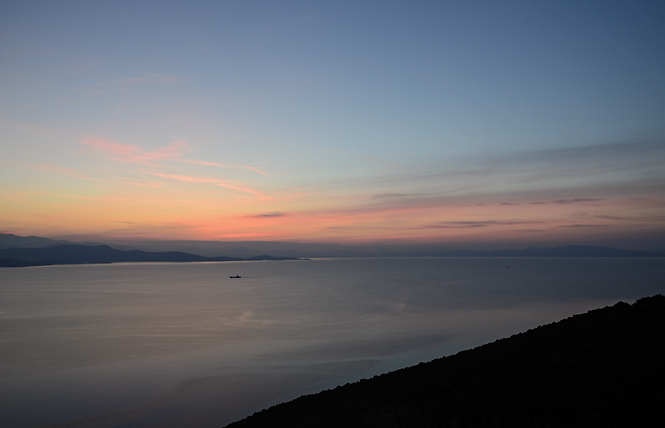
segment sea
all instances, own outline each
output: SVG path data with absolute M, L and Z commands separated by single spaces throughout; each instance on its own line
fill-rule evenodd
M 0 427 L 48 427 L 219 427 L 281 402 L 445 356 L 590 310 L 665 292 L 665 258 L 344 258 L 280 261 L 185 263 L 132 263 L 55 266 L 0 269 Z

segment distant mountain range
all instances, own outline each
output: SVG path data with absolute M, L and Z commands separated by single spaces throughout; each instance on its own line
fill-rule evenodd
M 39 248 L 13 248 L 0 250 L 0 267 L 38 266 L 64 264 L 91 264 L 129 262 L 195 262 L 218 261 L 248 261 L 271 260 L 292 260 L 296 258 L 276 257 L 266 255 L 256 256 L 249 258 L 216 257 L 207 257 L 181 252 L 172 251 L 168 252 L 147 252 L 138 250 L 122 251 L 103 245 L 92 246 L 82 245 L 58 245 L 58 246 Z
M 227 428 L 290 427 L 296 428 L 379 427 L 586 427 L 650 427 L 665 426 L 665 364 L 665 296 L 658 295 L 638 300 L 632 305 L 623 302 L 547 325 L 467 351 L 319 393 L 305 396 L 257 413 L 241 421 L 230 424 Z
M 434 244 L 363 244 L 305 243 L 270 241 L 158 241 L 141 242 L 121 241 L 122 245 L 146 251 L 183 251 L 207 256 L 250 257 L 263 254 L 269 254 L 280 257 L 305 257 L 312 258 L 345 257 L 538 257 L 657 257 L 665 255 L 665 251 L 638 251 L 597 246 L 575 245 L 551 248 L 535 248 L 490 250 L 482 249 L 457 249 Z M 125 249 L 110 243 L 106 243 L 116 248 Z
M 660 257 L 664 254 L 654 252 L 617 249 L 605 247 L 572 245 L 553 248 L 529 248 L 513 250 L 473 250 L 453 249 L 430 246 L 357 246 L 326 244 L 308 244 L 269 242 L 245 242 L 241 243 L 208 241 L 156 241 L 151 244 L 171 250 L 165 251 L 150 251 L 145 248 L 137 249 L 131 246 L 112 246 L 99 243 L 86 242 L 80 243 L 32 236 L 24 237 L 5 233 L 0 235 L 0 267 L 11 267 L 62 264 L 130 262 L 188 262 L 254 260 L 288 260 L 306 257 Z M 174 251 L 169 248 L 177 248 L 178 244 L 191 252 Z M 273 255 L 268 256 L 266 249 Z M 208 255 L 199 255 L 203 251 Z
M 8 234 L 0 234 L 0 267 L 18 267 L 69 264 L 102 263 L 133 262 L 186 262 L 264 260 L 290 260 L 294 258 L 276 257 L 265 255 L 261 255 L 248 258 L 218 257 L 208 257 L 176 251 L 156 252 L 150 252 L 138 250 L 118 250 L 106 245 L 92 244 L 85 245 L 77 244 L 66 244 L 46 238 L 32 237 L 20 237 Z M 7 244 L 12 245 L 25 245 L 13 248 L 1 248 Z M 38 247 L 27 247 L 27 245 L 42 245 Z

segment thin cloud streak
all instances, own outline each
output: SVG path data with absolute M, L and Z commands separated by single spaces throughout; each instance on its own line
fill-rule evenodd
M 233 183 L 223 182 L 218 182 L 217 185 L 218 186 L 250 194 L 262 200 L 274 200 L 275 198 L 267 196 L 256 190 L 249 188 L 245 186 Z
M 225 182 L 226 181 L 214 178 L 190 176 L 174 174 L 158 173 L 147 173 L 150 175 L 185 182 L 194 183 L 213 184 L 217 186 L 245 193 L 248 193 L 258 198 L 265 200 L 270 200 L 274 199 L 263 194 L 259 191 L 248 187 L 241 184 Z
M 634 222 L 665 222 L 665 215 L 647 215 L 629 216 L 607 215 L 596 215 L 595 218 L 609 220 L 616 220 Z
M 263 175 L 268 176 L 268 174 L 257 169 L 244 164 L 240 164 L 244 167 L 251 170 Z
M 183 159 L 182 162 L 191 164 L 207 166 L 221 167 L 225 168 L 232 167 L 236 167 L 233 165 L 231 165 L 214 162 L 202 161 L 187 159 Z
M 578 203 L 597 202 L 601 201 L 604 199 L 594 198 L 579 198 L 575 199 L 568 199 L 556 200 L 552 201 L 552 203 L 559 204 L 574 204 Z
M 148 173 L 151 175 L 164 178 L 193 183 L 213 183 L 215 184 L 220 183 L 218 179 L 202 177 L 187 176 L 174 174 L 156 173 Z
M 374 176 L 359 183 L 352 179 L 337 181 L 338 186 L 352 188 L 361 184 L 366 187 L 386 188 L 395 187 L 395 191 L 375 193 L 374 198 L 386 199 L 394 195 L 440 194 L 457 195 L 495 192 L 508 193 L 525 190 L 577 188 L 589 186 L 611 188 L 620 183 L 624 186 L 645 181 L 665 184 L 665 169 L 661 168 L 665 160 L 665 141 L 637 143 L 607 144 L 585 147 L 523 151 L 491 156 L 479 156 L 469 159 L 458 159 L 441 163 L 418 164 L 417 172 Z
M 574 224 L 570 225 L 565 225 L 557 226 L 560 228 L 596 228 L 607 227 L 607 225 L 591 224 Z
M 151 152 L 146 151 L 137 146 L 123 143 L 97 136 L 90 136 L 81 141 L 82 144 L 98 152 L 106 154 L 113 160 L 121 162 L 144 164 L 148 165 L 153 164 L 158 161 L 165 161 L 181 158 L 183 154 L 189 151 L 188 146 L 186 141 L 176 141 Z
M 413 196 L 417 197 L 423 195 L 419 193 L 410 194 L 406 193 L 384 193 L 382 194 L 378 194 L 371 196 L 371 199 L 380 199 L 401 198 L 405 198 Z
M 281 212 L 269 212 L 271 213 L 267 213 L 257 214 L 249 216 L 251 218 L 269 218 L 282 217 L 286 216 L 286 214 Z
M 439 222 L 435 224 L 424 226 L 427 228 L 447 228 L 451 229 L 462 228 L 474 228 L 490 226 L 509 226 L 529 224 L 543 224 L 543 221 L 531 221 L 525 220 L 521 221 L 501 220 L 488 220 L 486 221 L 449 221 Z
M 264 176 L 268 176 L 268 174 L 256 168 L 244 164 L 236 165 L 207 161 L 202 161 L 193 159 L 189 159 L 182 157 L 187 153 L 191 151 L 186 141 L 176 141 L 168 144 L 153 151 L 146 151 L 137 146 L 116 141 L 107 138 L 96 136 L 91 136 L 83 139 L 81 144 L 99 153 L 105 154 L 112 160 L 120 162 L 143 164 L 144 165 L 155 165 L 159 162 L 178 162 L 188 164 L 226 168 L 243 168 L 248 169 Z

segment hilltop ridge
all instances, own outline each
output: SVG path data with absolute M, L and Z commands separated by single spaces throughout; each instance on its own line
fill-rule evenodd
M 227 428 L 247 428 L 275 426 L 332 428 L 337 427 L 589 427 L 665 426 L 665 365 L 665 296 L 658 295 L 638 300 L 632 305 L 622 302 L 546 325 L 457 354 L 297 399 L 257 413 L 243 420 L 230 424 Z

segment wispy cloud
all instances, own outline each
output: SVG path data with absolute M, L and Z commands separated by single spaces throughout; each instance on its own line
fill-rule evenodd
M 384 193 L 380 194 L 376 194 L 371 197 L 373 199 L 383 199 L 398 198 L 402 198 L 412 196 L 418 196 L 419 194 L 396 193 L 395 193 Z
M 263 194 L 259 191 L 239 184 L 226 182 L 218 182 L 217 185 L 221 187 L 227 188 L 233 190 L 239 191 L 244 193 L 248 193 L 258 198 L 265 200 L 272 200 L 276 198 L 267 196 Z
M 121 142 L 98 136 L 89 136 L 80 141 L 88 150 L 93 150 L 98 153 L 104 154 L 114 161 L 150 165 L 154 165 L 160 162 L 176 162 L 188 164 L 224 168 L 242 168 L 250 170 L 262 175 L 268 176 L 268 174 L 256 168 L 243 164 L 226 164 L 217 162 L 196 160 L 185 158 L 185 154 L 192 151 L 187 142 L 183 140 L 173 142 L 152 151 L 147 151 L 138 146 Z
M 251 167 L 245 164 L 233 165 L 235 164 L 224 164 L 215 162 L 203 161 L 187 159 L 183 159 L 182 162 L 191 164 L 207 166 L 229 168 L 245 168 L 263 175 L 268 177 L 268 174 L 264 172 L 253 167 Z
M 596 202 L 601 201 L 604 199 L 594 198 L 579 198 L 575 199 L 566 199 L 556 200 L 552 201 L 552 203 L 557 204 L 574 204 L 579 203 Z
M 593 228 L 606 227 L 606 225 L 594 224 L 574 224 L 570 225 L 562 225 L 557 227 L 564 228 Z
M 181 181 L 193 183 L 212 183 L 216 184 L 220 182 L 218 179 L 203 177 L 190 176 L 174 174 L 156 173 L 148 173 L 151 175 L 164 178 Z
M 199 183 L 210 184 L 244 193 L 250 194 L 258 198 L 265 200 L 273 200 L 274 198 L 265 195 L 261 192 L 252 188 L 245 186 L 247 185 L 221 180 L 216 178 L 192 176 L 187 175 L 159 173 L 153 172 L 155 173 L 148 173 L 149 175 L 180 181 L 192 183 Z
M 105 138 L 96 136 L 91 136 L 82 140 L 81 143 L 88 148 L 93 149 L 97 152 L 105 154 L 116 161 L 132 163 L 149 164 L 159 161 L 165 161 L 169 160 L 180 159 L 186 152 L 190 151 L 186 141 L 176 141 L 152 151 L 147 151 L 137 146 L 120 142 Z
M 189 174 L 167 173 L 153 170 L 157 167 L 165 167 L 168 162 L 168 168 L 172 168 L 174 163 L 199 165 L 224 168 L 228 167 L 249 169 L 263 175 L 267 174 L 254 168 L 244 165 L 231 165 L 208 161 L 202 161 L 184 158 L 185 154 L 191 151 L 186 141 L 176 141 L 151 151 L 147 151 L 135 145 L 128 144 L 97 136 L 91 136 L 80 141 L 86 150 L 92 150 L 105 156 L 112 161 L 130 164 L 136 164 L 146 167 L 152 167 L 147 170 L 138 171 L 139 174 L 192 183 L 210 184 L 238 192 L 236 196 L 243 197 L 250 195 L 265 201 L 275 199 L 245 184 L 223 179 Z M 159 187 L 158 183 L 150 183 L 150 187 Z
M 377 190 L 371 199 L 430 198 L 453 196 L 493 195 L 492 199 L 505 201 L 506 195 L 531 192 L 532 195 L 559 190 L 561 195 L 573 188 L 578 195 L 584 189 L 594 193 L 594 197 L 572 197 L 555 199 L 556 203 L 571 203 L 598 202 L 605 194 L 628 193 L 665 184 L 665 141 L 612 144 L 603 144 L 594 146 L 522 151 L 489 156 L 480 153 L 475 156 L 462 159 L 438 159 L 412 166 L 412 171 L 395 174 L 380 175 L 360 181 L 351 179 L 337 181 L 340 187 L 350 188 L 355 185 Z M 380 191 L 387 188 L 395 189 L 388 192 Z M 553 203 L 551 200 L 537 203 Z
M 244 164 L 240 164 L 244 167 L 251 170 L 263 175 L 268 176 L 268 174 L 257 169 Z
M 539 221 L 499 220 L 489 220 L 485 221 L 443 221 L 427 225 L 424 227 L 434 229 L 470 229 L 491 226 L 503 226 L 508 225 L 508 226 L 528 224 L 542 224 L 543 222 Z
M 268 212 L 270 213 L 265 213 L 257 214 L 249 216 L 249 217 L 256 218 L 267 218 L 282 217 L 286 216 L 286 214 L 282 212 Z
M 207 166 L 220 167 L 226 168 L 227 167 L 234 167 L 234 165 L 224 164 L 215 162 L 203 161 L 188 159 L 183 159 L 182 162 L 191 164 Z
M 530 202 L 529 205 L 544 205 L 551 204 L 564 205 L 575 204 L 595 202 L 599 202 L 605 200 L 601 198 L 573 198 L 571 199 L 562 199 L 546 201 L 538 201 Z
M 630 216 L 608 215 L 595 215 L 594 217 L 599 219 L 608 220 L 614 220 L 634 222 L 665 222 L 665 215 L 648 215 L 645 214 L 641 215 Z
M 473 229 L 477 228 L 486 227 L 488 224 L 480 223 L 476 223 L 462 224 L 461 222 L 456 224 L 437 224 L 425 225 L 425 228 L 434 229 Z

